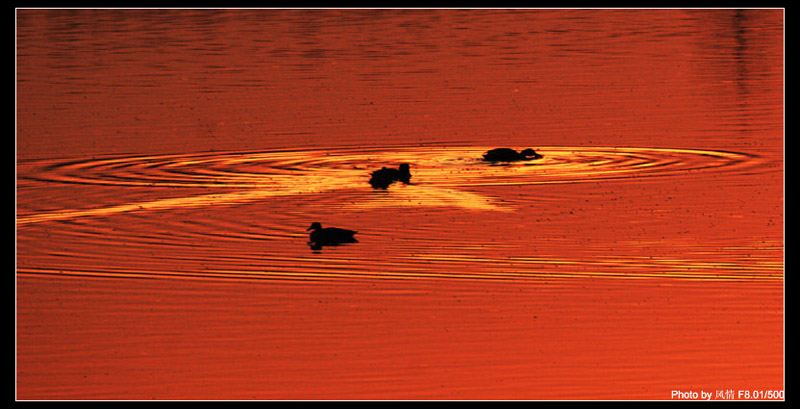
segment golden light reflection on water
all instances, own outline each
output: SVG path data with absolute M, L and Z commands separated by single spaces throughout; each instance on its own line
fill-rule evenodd
M 530 162 L 490 164 L 479 161 L 480 155 L 490 148 L 407 148 L 367 151 L 342 149 L 329 151 L 324 150 L 228 153 L 198 156 L 169 155 L 117 158 L 49 164 L 24 177 L 70 183 L 104 185 L 123 187 L 249 189 L 183 197 L 142 201 L 85 209 L 69 209 L 18 216 L 17 225 L 80 217 L 103 216 L 124 212 L 155 211 L 175 208 L 225 205 L 262 200 L 273 197 L 311 195 L 345 189 L 368 189 L 366 182 L 370 172 L 385 164 L 411 163 L 412 185 L 391 187 L 389 200 L 372 200 L 353 204 L 353 210 L 392 206 L 439 206 L 488 211 L 513 211 L 513 205 L 465 189 L 480 186 L 565 183 L 659 176 L 675 176 L 706 170 L 743 171 L 756 169 L 764 163 L 755 156 L 740 153 L 702 150 L 651 148 L 593 148 L 551 147 L 539 148 L 545 159 Z
M 472 255 L 452 254 L 416 253 L 408 259 L 420 259 L 435 262 L 466 265 L 474 263 L 482 264 L 498 272 L 492 275 L 498 277 L 612 277 L 629 279 L 646 278 L 674 278 L 696 280 L 783 280 L 783 267 L 780 263 L 760 262 L 752 263 L 707 261 L 685 258 L 678 258 L 655 256 L 613 256 L 596 255 L 591 259 L 580 260 L 562 258 L 558 256 L 485 258 Z M 559 267 L 557 271 L 548 266 Z
M 97 216 L 106 216 L 124 212 L 153 211 L 170 209 L 225 205 L 268 199 L 272 197 L 318 193 L 344 187 L 341 179 L 327 177 L 285 177 L 292 180 L 281 181 L 277 178 L 271 178 L 271 182 L 277 182 L 266 189 L 256 189 L 226 193 L 218 193 L 131 203 L 91 209 L 69 210 L 18 217 L 18 224 L 22 225 L 47 221 L 69 219 L 80 217 Z

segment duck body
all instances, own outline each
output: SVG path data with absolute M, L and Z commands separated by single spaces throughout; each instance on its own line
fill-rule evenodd
M 382 169 L 372 172 L 369 182 L 372 187 L 385 189 L 394 182 L 399 181 L 406 184 L 410 183 L 411 174 L 409 165 L 405 163 L 399 165 L 398 169 L 383 167 Z
M 532 149 L 528 148 L 519 152 L 513 149 L 507 148 L 497 148 L 489 151 L 483 155 L 483 160 L 490 162 L 505 162 L 522 161 L 542 158 L 543 156 L 537 153 Z
M 332 227 L 323 228 L 319 222 L 314 222 L 306 231 L 311 231 L 310 236 L 310 241 L 318 245 L 336 245 L 344 243 L 356 243 L 357 241 L 353 236 L 358 232 L 351 230 Z

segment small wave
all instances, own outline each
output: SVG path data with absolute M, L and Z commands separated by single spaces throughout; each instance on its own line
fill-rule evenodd
M 18 225 L 81 217 L 102 216 L 124 212 L 155 211 L 183 207 L 199 207 L 250 202 L 285 196 L 306 196 L 342 190 L 371 190 L 366 182 L 370 171 L 385 164 L 410 163 L 413 175 L 412 185 L 395 187 L 391 196 L 360 196 L 367 200 L 352 203 L 352 210 L 397 206 L 440 206 L 489 211 L 513 211 L 513 205 L 500 199 L 471 191 L 469 187 L 566 183 L 656 177 L 676 177 L 704 172 L 754 172 L 765 163 L 758 156 L 734 152 L 706 150 L 659 148 L 537 147 L 544 158 L 536 161 L 497 165 L 483 163 L 478 159 L 489 147 L 398 147 L 366 149 L 348 148 L 190 154 L 184 155 L 132 156 L 45 163 L 21 176 L 30 180 L 104 186 L 161 189 L 201 188 L 211 189 L 213 193 L 173 197 L 22 215 L 17 220 Z

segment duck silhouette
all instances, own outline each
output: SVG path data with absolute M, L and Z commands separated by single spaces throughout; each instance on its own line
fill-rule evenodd
M 369 182 L 373 188 L 378 188 L 385 189 L 397 180 L 406 184 L 410 183 L 411 174 L 409 164 L 404 163 L 399 165 L 398 169 L 383 167 L 382 169 L 372 172 Z
M 543 156 L 537 153 L 531 148 L 526 149 L 519 152 L 513 149 L 507 148 L 497 148 L 489 151 L 483 155 L 483 160 L 490 162 L 505 162 L 522 161 L 542 158 Z
M 355 243 L 358 241 L 353 237 L 357 232 L 355 231 L 333 227 L 323 228 L 320 222 L 314 222 L 306 231 L 311 231 L 310 236 L 310 242 L 318 247 L 321 246 L 333 246 L 345 243 Z

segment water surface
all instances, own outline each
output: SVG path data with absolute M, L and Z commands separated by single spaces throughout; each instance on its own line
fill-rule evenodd
M 723 10 L 17 10 L 17 397 L 21 399 L 669 399 L 671 390 L 783 389 L 783 11 Z M 312 222 L 358 230 L 358 243 L 318 248 L 309 245 L 306 229 Z M 412 182 L 375 190 L 367 183 L 371 170 L 410 163 Z M 498 146 L 537 149 L 543 159 L 503 164 L 482 163 L 481 154 Z

